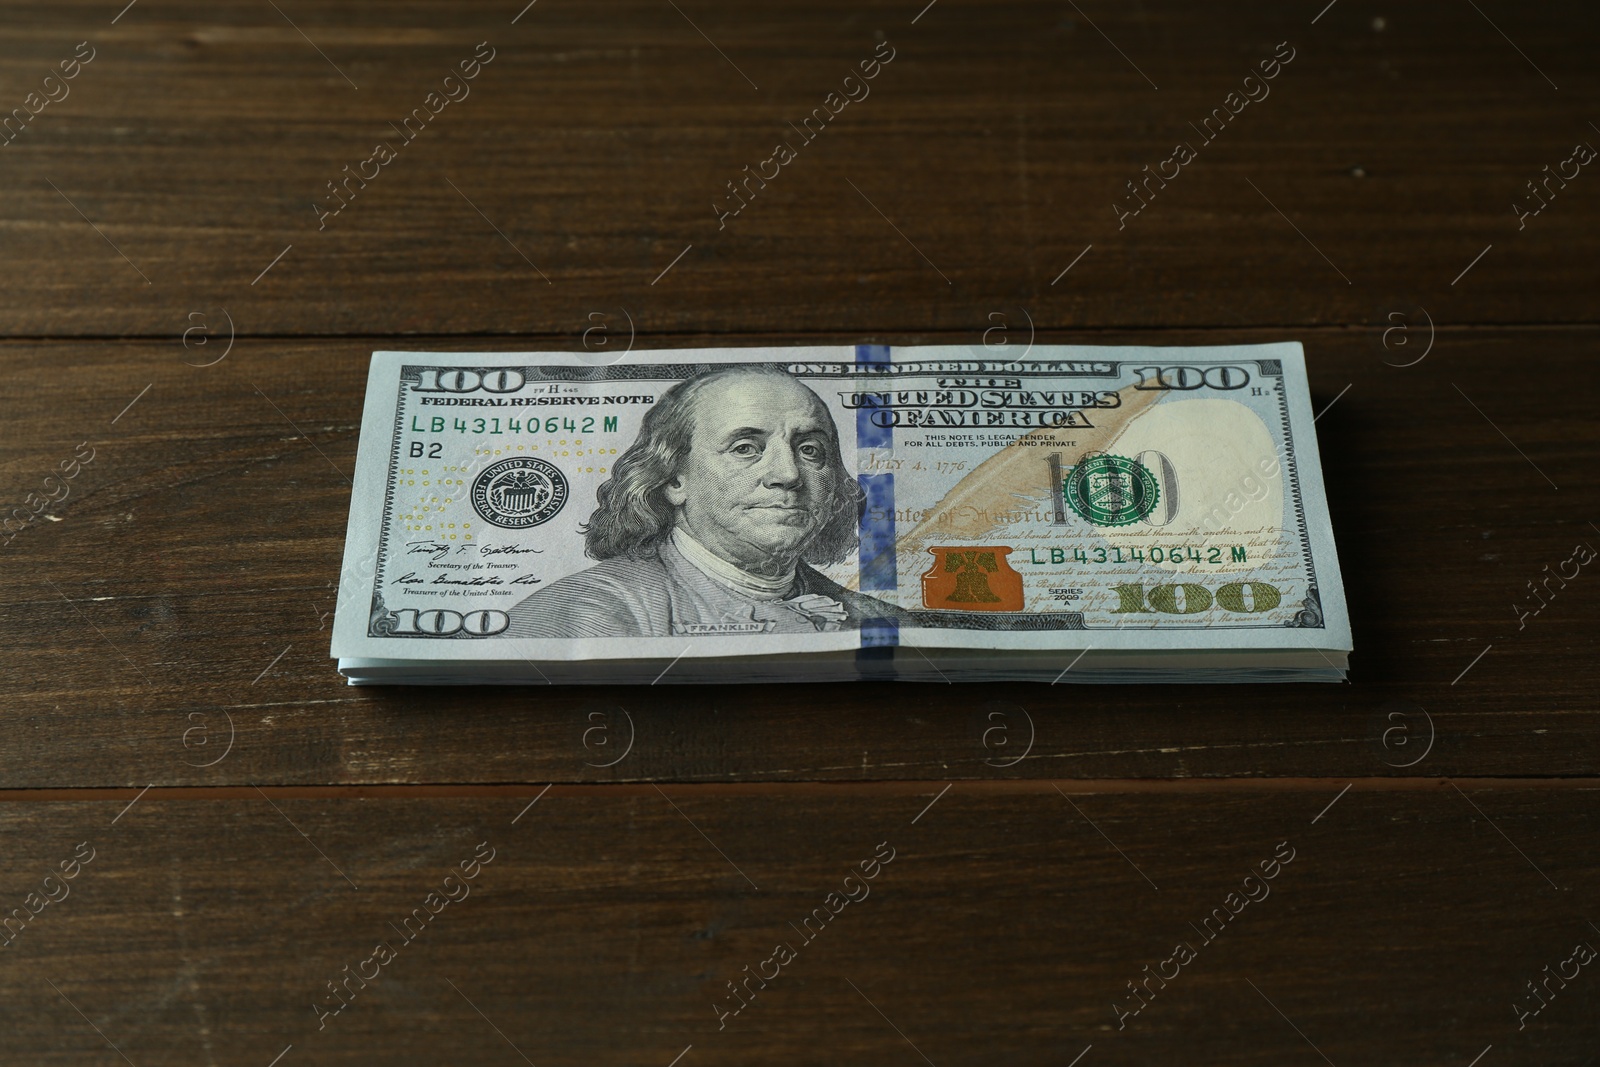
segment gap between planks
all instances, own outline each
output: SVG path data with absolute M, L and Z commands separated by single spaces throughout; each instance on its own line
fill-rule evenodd
M 1414 792 L 1443 789 L 1452 783 L 1463 790 L 1600 790 L 1600 776 L 1568 777 L 1322 777 L 1163 779 L 958 779 L 767 782 L 684 782 L 667 779 L 621 783 L 535 783 L 515 784 L 150 786 L 148 802 L 258 799 L 262 792 L 276 799 L 424 799 L 525 798 L 547 790 L 551 798 L 582 797 L 599 799 L 655 796 L 657 785 L 702 797 L 792 796 L 803 797 L 919 796 L 953 782 L 952 794 L 995 796 L 1053 793 L 1059 785 L 1071 795 L 1100 794 L 1301 793 L 1335 792 L 1346 786 L 1357 792 Z M 125 802 L 141 792 L 134 787 L 0 789 L 0 803 Z

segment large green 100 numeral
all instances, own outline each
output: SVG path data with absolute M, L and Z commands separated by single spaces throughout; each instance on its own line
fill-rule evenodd
M 1194 614 L 1210 608 L 1213 603 L 1228 611 L 1238 613 L 1261 613 L 1277 607 L 1281 601 L 1281 592 L 1274 586 L 1263 582 L 1248 581 L 1228 583 L 1217 589 L 1214 596 L 1205 586 L 1193 583 L 1155 585 L 1147 591 L 1144 585 L 1137 583 L 1116 585 L 1111 588 L 1119 594 L 1119 604 L 1111 613 L 1141 613 L 1153 611 L 1168 614 Z

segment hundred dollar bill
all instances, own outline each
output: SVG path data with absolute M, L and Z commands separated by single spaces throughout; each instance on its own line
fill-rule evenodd
M 1342 680 L 1352 642 L 1322 480 L 1301 346 L 1293 344 L 1196 348 L 1032 347 L 1015 358 L 989 347 L 799 347 L 633 352 L 606 366 L 576 353 L 375 353 L 370 371 L 332 650 L 351 683 L 701 681 L 868 678 L 1078 681 Z

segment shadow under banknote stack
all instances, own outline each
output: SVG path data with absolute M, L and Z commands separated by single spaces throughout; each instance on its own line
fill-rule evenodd
M 758 348 L 640 352 L 601 368 L 565 352 L 479 354 L 375 353 L 370 372 L 332 651 L 351 684 L 714 682 L 851 680 L 1156 682 L 1342 681 L 1352 646 L 1299 344 L 1193 348 L 1044 347 L 1007 361 L 982 346 Z

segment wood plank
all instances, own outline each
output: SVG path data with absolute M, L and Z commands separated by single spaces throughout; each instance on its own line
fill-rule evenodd
M 1438 785 L 1428 790 L 1340 789 L 1334 781 L 1303 788 L 1176 795 L 1106 792 L 1061 796 L 1044 782 L 1012 796 L 974 794 L 907 782 L 893 795 L 704 796 L 696 787 L 567 790 L 532 799 L 292 800 L 274 793 L 236 800 L 0 804 L 0 836 L 11 859 L 0 879 L 0 903 L 10 910 L 47 886 L 43 877 L 86 841 L 94 858 L 12 937 L 0 990 L 11 1010 L 0 1043 L 6 1063 L 120 1062 L 178 1064 L 293 1063 L 668 1064 L 828 1063 L 1065 1064 L 1093 1045 L 1081 1064 L 1222 1063 L 1468 1063 L 1490 1046 L 1497 1065 L 1580 1063 L 1592 1050 L 1596 995 L 1592 965 L 1549 985 L 1548 1004 L 1520 1024 L 1513 1004 L 1538 1005 L 1525 985 L 1560 967 L 1578 943 L 1600 944 L 1582 903 L 1597 892 L 1595 790 Z M 717 1008 L 735 1005 L 725 983 L 761 969 L 783 942 L 795 955 L 721 1030 Z M 336 1016 L 317 1013 L 328 982 L 361 968 L 381 940 L 396 947 Z M 464 888 L 443 881 L 485 841 L 494 856 Z M 400 924 L 446 888 L 458 898 L 406 938 Z M 800 922 L 845 888 L 860 898 L 806 932 Z M 1293 852 L 1270 881 L 1247 883 L 1257 901 L 1230 900 L 1262 862 Z M 1137 1015 L 1127 983 L 1166 970 Z M 868 882 L 844 882 L 860 862 L 894 850 Z M 1181 969 L 1165 963 L 1181 941 L 1195 953 Z
M 1234 775 L 1589 775 L 1597 767 L 1594 632 L 1600 608 L 1581 575 L 1520 628 L 1512 606 L 1581 542 L 1595 544 L 1597 443 L 1588 380 L 1593 329 L 1445 329 L 1428 359 L 1401 369 L 1376 330 L 1042 333 L 1039 340 L 1189 343 L 1305 338 L 1331 507 L 1356 637 L 1350 685 L 1134 687 L 896 685 L 549 689 L 348 689 L 326 657 L 368 352 L 385 340 L 243 340 L 215 367 L 184 366 L 217 356 L 172 342 L 6 344 L 7 387 L 0 395 L 0 469 L 15 503 L 82 440 L 98 451 L 54 517 L 20 533 L 8 548 L 0 617 L 0 659 L 13 683 L 0 712 L 0 787 L 563 781 L 1203 777 Z M 508 342 L 479 337 L 454 348 L 504 348 Z
M 592 313 L 629 313 L 646 332 L 978 331 L 1024 307 L 1044 327 L 1372 323 L 1403 303 L 1422 303 L 1442 322 L 1594 322 L 1591 265 L 1600 249 L 1600 202 L 1584 176 L 1549 186 L 1550 206 L 1521 225 L 1510 205 L 1580 142 L 1600 143 L 1580 103 L 1600 91 L 1600 73 L 1580 46 L 1595 33 L 1594 8 L 1576 0 L 1521 9 L 1426 0 L 1381 17 L 1357 7 L 1245 0 L 1221 9 L 1171 2 L 1144 5 L 940 2 L 934 7 L 809 0 L 762 7 L 624 0 L 600 6 L 545 0 L 514 20 L 515 0 L 397 5 L 142 0 L 113 20 L 102 0 L 35 4 L 0 3 L 0 109 L 20 108 L 85 39 L 95 57 L 0 155 L 8 195 L 0 206 L 4 335 L 178 336 L 192 312 L 228 308 L 246 333 L 580 334 Z M 393 129 L 482 40 L 496 51 L 462 98 L 405 143 Z M 895 59 L 810 142 L 793 129 L 886 40 Z M 1208 142 L 1196 128 L 1282 41 L 1295 58 Z M 714 202 L 787 137 L 798 154 L 737 216 L 720 223 Z M 1198 155 L 1136 217 L 1120 221 L 1113 204 L 1185 140 Z M 312 204 L 382 140 L 397 151 L 325 226 Z
M 1345 3 L 856 3 L 465 0 L 454 4 L 0 0 L 0 121 L 87 39 L 96 56 L 15 142 L 0 132 L 0 508 L 19 504 L 83 441 L 96 452 L 66 501 L 0 551 L 0 920 L 3 1063 L 893 1064 L 1434 1063 L 1488 1067 L 1589 1062 L 1596 1012 L 1590 972 L 1548 979 L 1596 929 L 1597 603 L 1586 571 L 1520 627 L 1513 606 L 1579 543 L 1599 541 L 1592 376 L 1600 205 L 1581 172 L 1520 228 L 1512 205 L 1580 140 L 1597 145 L 1593 5 L 1423 0 L 1384 12 Z M 368 352 L 377 347 L 572 348 L 597 321 L 646 345 L 885 341 L 976 344 L 1002 320 L 1012 341 L 1158 344 L 1304 339 L 1357 645 L 1350 685 L 1285 687 L 847 686 L 356 691 L 343 686 L 326 655 Z M 392 128 L 481 40 L 497 50 L 471 88 L 407 145 Z M 790 130 L 886 38 L 896 58 L 812 144 Z M 1212 143 L 1193 128 L 1282 40 L 1297 57 Z M 712 204 L 782 137 L 800 156 L 721 228 Z M 883 841 L 896 857 L 812 942 L 796 928 Z M 486 840 L 495 858 L 413 943 L 397 928 Z M 382 139 L 400 152 L 320 231 L 313 201 Z M 1182 138 L 1199 154 L 1120 227 L 1113 203 Z M 783 940 L 797 956 L 721 1029 L 716 1005 Z M 383 939 L 397 955 L 334 1016 L 327 985 Z M 1198 951 L 1134 1016 L 1131 987 L 1181 940 Z M 1296 851 L 1257 904 L 1226 897 L 1283 841 Z M 95 854 L 68 884 L 44 880 L 83 841 Z

